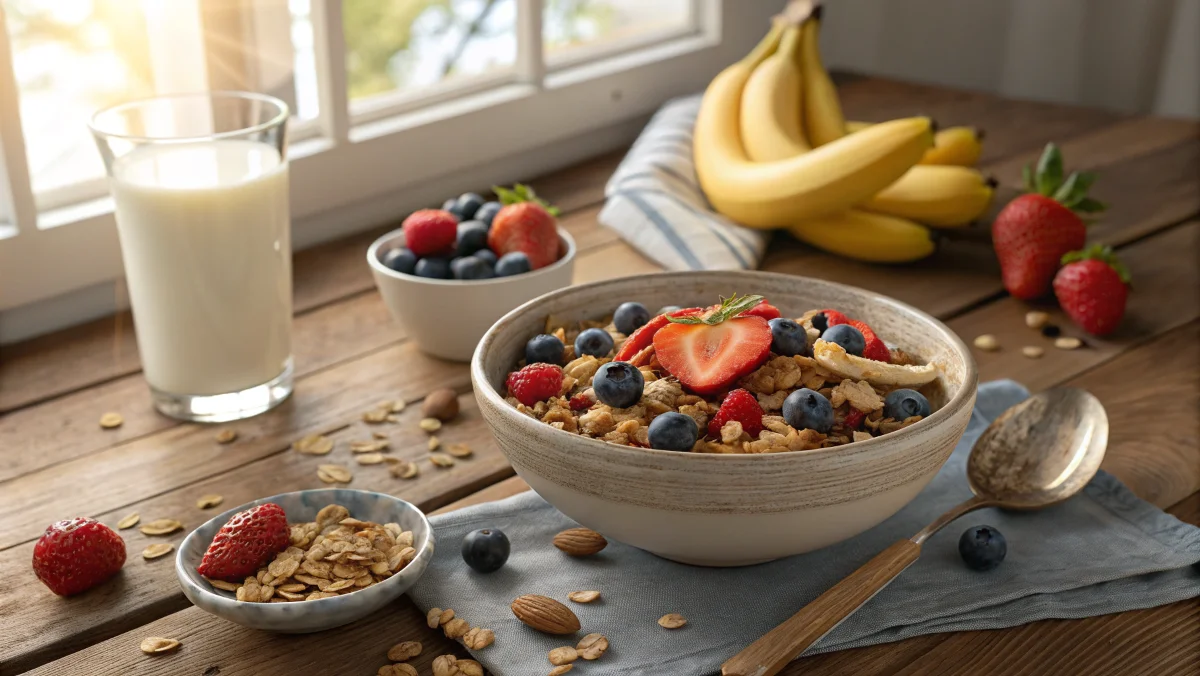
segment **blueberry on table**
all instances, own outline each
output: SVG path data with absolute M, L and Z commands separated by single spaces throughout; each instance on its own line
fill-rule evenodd
M 968 567 L 974 570 L 985 571 L 996 568 L 1005 558 L 1007 551 L 1006 539 L 995 527 L 984 525 L 969 528 L 961 536 L 958 545 L 960 555 Z
M 648 322 L 651 318 L 648 309 L 642 304 L 635 302 L 626 302 L 617 307 L 613 317 L 613 322 L 618 331 L 623 334 L 629 335 Z
M 456 204 L 462 220 L 469 220 L 474 218 L 478 210 L 485 202 L 484 198 L 478 194 L 469 192 L 462 195 L 458 198 Z
M 783 318 L 775 318 L 768 321 L 772 335 L 771 352 L 781 356 L 808 355 L 807 334 L 804 328 L 798 323 L 791 319 Z
M 450 265 L 452 273 L 454 278 L 460 280 L 477 280 L 490 279 L 496 276 L 492 267 L 488 263 L 481 259 L 474 256 L 465 256 L 453 260 Z
M 828 328 L 821 335 L 822 340 L 840 345 L 849 355 L 862 356 L 866 344 L 863 334 L 856 328 L 848 324 L 840 324 Z
M 406 248 L 401 247 L 392 249 L 384 253 L 381 259 L 382 264 L 386 267 L 394 271 L 406 274 L 413 274 L 418 259 L 416 255 Z
M 427 257 L 419 260 L 415 265 L 414 272 L 417 276 L 422 277 L 436 279 L 451 279 L 450 261 L 448 258 L 438 257 Z
M 527 343 L 525 349 L 525 357 L 528 364 L 536 363 L 561 364 L 564 355 L 565 347 L 563 343 L 558 337 L 548 334 L 540 334 L 530 339 Z
M 484 223 L 490 227 L 497 213 L 501 210 L 503 205 L 499 202 L 494 201 L 484 202 L 475 213 L 473 218 Z
M 828 399 L 820 393 L 808 388 L 801 388 L 791 393 L 784 401 L 782 409 L 783 416 L 788 424 L 798 430 L 807 428 L 822 433 L 827 433 L 833 425 L 834 419 L 834 413 L 832 405 Z
M 463 540 L 461 550 L 462 557 L 469 566 L 480 573 L 491 573 L 501 568 L 506 562 L 510 553 L 510 543 L 504 532 L 498 529 L 480 529 L 469 533 Z
M 575 352 L 577 357 L 587 355 L 599 358 L 605 357 L 613 350 L 614 344 L 612 336 L 605 330 L 598 328 L 591 328 L 579 333 L 574 343 Z
M 528 256 L 522 252 L 510 252 L 500 257 L 495 266 L 497 276 L 510 276 L 525 273 L 531 271 L 532 267 Z
M 652 448 L 661 450 L 682 451 L 691 451 L 698 437 L 698 426 L 694 419 L 687 415 L 676 412 L 667 412 L 656 417 L 651 421 L 648 431 L 648 438 Z
M 928 416 L 931 412 L 931 406 L 926 397 L 913 389 L 899 389 L 890 393 L 885 397 L 883 413 L 885 417 L 900 421 L 913 416 Z
M 644 387 L 644 378 L 640 370 L 627 362 L 609 362 L 599 367 L 593 378 L 592 385 L 595 395 L 599 401 L 614 408 L 627 408 L 639 402 L 642 396 Z
M 459 256 L 467 256 L 487 247 L 488 231 L 487 225 L 475 220 L 461 222 L 457 227 L 455 250 L 455 254 Z
M 491 249 L 483 248 L 472 254 L 476 257 L 486 262 L 494 268 L 495 268 L 498 262 L 498 259 L 495 253 Z

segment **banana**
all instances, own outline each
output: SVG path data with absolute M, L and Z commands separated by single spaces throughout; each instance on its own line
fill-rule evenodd
M 847 134 L 854 133 L 870 127 L 874 123 L 859 121 L 851 121 L 847 120 L 845 124 L 845 130 Z
M 983 131 L 976 128 L 959 126 L 940 130 L 935 136 L 934 147 L 927 152 L 919 164 L 932 165 L 952 165 L 968 167 L 973 166 L 978 162 L 982 153 Z
M 870 197 L 897 180 L 920 159 L 932 144 L 931 120 L 922 116 L 885 122 L 789 159 L 758 163 L 750 160 L 742 144 L 739 121 L 742 93 L 752 71 L 776 49 L 784 26 L 778 21 L 769 34 L 747 57 L 723 70 L 710 84 L 703 97 L 694 130 L 694 155 L 699 182 L 714 209 L 746 226 L 765 229 L 838 213 Z
M 854 259 L 870 262 L 895 263 L 909 262 L 925 258 L 934 252 L 935 247 L 931 231 L 920 224 L 901 218 L 851 209 L 837 215 L 801 221 L 787 227 L 790 233 L 802 241 L 828 252 Z
M 778 50 L 755 68 L 746 85 L 741 97 L 740 133 L 748 156 L 752 161 L 763 162 L 786 159 L 804 153 L 811 149 L 804 135 L 800 117 L 797 113 L 801 102 L 801 79 L 798 58 L 801 30 L 800 26 L 790 26 L 785 29 Z
M 913 167 L 894 183 L 859 205 L 861 209 L 911 219 L 935 227 L 959 227 L 978 219 L 988 210 L 992 202 L 994 182 L 984 177 L 977 169 L 959 166 L 918 165 Z
M 807 138 L 815 148 L 846 136 L 846 125 L 836 88 L 820 60 L 819 41 L 820 8 L 803 25 L 801 41 L 800 66 L 803 86 L 802 99 L 803 116 Z
M 813 357 L 818 364 L 840 377 L 867 381 L 870 385 L 893 387 L 920 387 L 934 380 L 940 372 L 934 364 L 916 365 L 905 365 L 880 362 L 849 354 L 839 344 L 817 339 L 812 347 Z

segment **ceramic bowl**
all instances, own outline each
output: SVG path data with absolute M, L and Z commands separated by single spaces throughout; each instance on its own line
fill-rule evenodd
M 423 513 L 414 505 L 389 495 L 353 489 L 320 489 L 292 492 L 261 499 L 229 510 L 210 520 L 189 534 L 180 545 L 175 565 L 176 573 L 185 595 L 197 607 L 230 621 L 250 628 L 283 633 L 309 633 L 333 628 L 359 620 L 395 600 L 418 580 L 434 555 L 434 536 L 429 523 Z M 330 504 L 339 504 L 347 508 L 354 518 L 379 523 L 394 522 L 413 534 L 417 557 L 396 574 L 379 583 L 352 593 L 325 599 L 284 603 L 257 603 L 237 601 L 231 593 L 214 589 L 195 571 L 212 539 L 221 527 L 236 513 L 266 502 L 274 502 L 283 508 L 290 522 L 313 520 L 320 509 Z
M 716 566 L 748 565 L 810 551 L 842 541 L 877 525 L 911 501 L 943 465 L 968 425 L 975 397 L 977 370 L 968 349 L 945 325 L 917 309 L 875 293 L 815 279 L 757 272 L 684 272 L 629 277 L 573 287 L 543 296 L 506 315 L 486 333 L 472 360 L 472 380 L 482 413 L 513 468 L 536 492 L 569 517 L 609 537 L 679 562 Z M 762 294 L 790 318 L 813 308 L 833 308 L 867 322 L 884 340 L 941 369 L 940 378 L 922 389 L 936 409 L 931 416 L 905 429 L 867 441 L 826 449 L 755 455 L 682 453 L 620 446 L 561 431 L 518 412 L 504 400 L 504 378 L 521 357 L 526 340 L 541 332 L 549 313 L 569 319 L 599 319 L 612 311 L 620 302 L 636 300 L 653 310 L 666 305 L 704 306 L 734 292 Z
M 545 293 L 568 286 L 572 281 L 576 251 L 575 242 L 566 231 L 559 228 L 560 258 L 553 264 L 524 274 L 486 280 L 469 281 L 430 279 L 396 272 L 383 265 L 379 257 L 390 249 L 403 246 L 405 237 L 400 229 L 379 237 L 368 249 L 367 260 L 378 288 L 390 312 L 405 328 L 420 350 L 437 357 L 460 362 L 469 361 L 481 337 L 501 317 L 521 304 Z

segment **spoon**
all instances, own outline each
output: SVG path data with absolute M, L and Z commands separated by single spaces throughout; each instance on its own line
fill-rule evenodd
M 1044 391 L 1007 410 L 990 424 L 973 446 L 967 464 L 967 480 L 974 497 L 954 507 L 911 538 L 898 541 L 722 665 L 722 676 L 771 676 L 847 618 L 919 558 L 922 543 L 954 519 L 987 506 L 1018 510 L 1036 510 L 1062 502 L 1079 492 L 1096 473 L 1106 450 L 1109 423 L 1103 406 L 1091 393 L 1070 387 Z

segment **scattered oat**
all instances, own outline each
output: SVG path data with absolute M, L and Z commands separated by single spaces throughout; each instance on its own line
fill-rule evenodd
M 174 519 L 158 519 L 142 525 L 139 530 L 146 535 L 166 535 L 182 529 L 184 524 Z
M 988 334 L 983 334 L 974 339 L 973 344 L 978 348 L 985 351 L 994 351 L 999 349 L 999 344 L 994 335 Z
M 436 418 L 422 418 L 418 424 L 421 429 L 429 433 L 435 432 L 441 429 L 442 425 L 442 422 Z
M 444 625 L 454 619 L 455 615 L 455 611 L 452 609 L 446 609 L 439 614 L 438 620 L 439 626 Z
M 215 440 L 220 444 L 227 444 L 231 443 L 237 439 L 238 435 L 236 430 L 229 428 L 225 428 L 218 431 L 215 436 Z
M 128 529 L 136 525 L 140 519 L 140 513 L 134 512 L 121 519 L 117 524 L 117 528 L 120 530 Z
M 452 456 L 459 458 L 465 458 L 469 457 L 473 454 L 473 450 L 465 444 L 459 443 L 449 445 L 446 450 Z
M 430 436 L 428 440 L 427 445 L 428 450 L 432 451 L 437 450 L 440 446 L 440 441 L 437 436 Z
M 568 593 L 568 599 L 574 602 L 583 604 L 590 603 L 600 598 L 600 591 L 590 590 L 592 591 L 575 591 Z
M 386 665 L 379 668 L 377 672 L 377 676 L 419 676 L 419 672 L 411 665 L 403 663 Z
M 433 676 L 458 676 L 459 671 L 456 665 L 457 659 L 454 655 L 443 655 L 434 659 L 432 663 L 432 668 Z
M 109 412 L 102 415 L 99 422 L 100 426 L 104 429 L 111 429 L 119 427 L 123 424 L 123 418 L 119 413 L 113 412 Z
M 241 585 L 217 579 L 205 578 L 213 588 L 231 592 L 235 592 Z
M 397 423 L 401 421 L 401 417 L 395 414 L 387 415 L 386 421 L 392 423 Z
M 458 669 L 459 676 L 484 676 L 484 671 L 482 666 L 478 661 L 467 659 L 458 659 L 455 665 Z
M 392 413 L 399 413 L 405 410 L 407 405 L 406 401 L 401 399 L 402 400 L 397 400 L 391 403 L 390 409 Z
M 1036 346 L 1026 346 L 1022 348 L 1022 353 L 1026 358 L 1036 359 L 1043 356 L 1044 352 L 1043 348 Z
M 551 650 L 548 655 L 548 659 L 552 665 L 559 666 L 571 663 L 575 661 L 579 658 L 578 652 L 575 648 L 568 646 L 563 646 Z
M 293 444 L 294 449 L 302 454 L 315 455 L 325 455 L 331 452 L 333 448 L 333 443 L 331 439 L 322 435 L 314 434 L 302 438 Z
M 548 674 L 548 676 L 561 676 L 567 673 L 573 669 L 574 664 L 566 664 L 554 667 Z
M 366 453 L 355 456 L 356 462 L 361 465 L 372 465 L 384 463 L 384 458 L 383 454 L 375 452 L 377 453 Z
M 362 416 L 363 421 L 372 424 L 378 424 L 386 422 L 390 414 L 390 406 L 387 408 L 381 408 L 368 411 L 363 413 Z
M 332 464 L 324 464 L 318 466 L 318 477 L 322 482 L 329 483 L 348 483 L 352 481 L 353 477 L 352 473 L 344 466 Z
M 149 560 L 155 559 L 164 556 L 174 550 L 174 545 L 167 543 L 156 543 L 146 547 L 142 553 L 143 558 Z
M 432 464 L 441 468 L 448 468 L 454 466 L 455 462 L 453 458 L 442 453 L 432 453 L 429 458 Z
M 200 509 L 207 509 L 218 506 L 223 500 L 223 496 L 216 494 L 208 494 L 200 497 L 197 501 L 196 506 Z
M 354 453 L 376 453 L 384 450 L 389 447 L 389 442 L 385 440 L 369 440 L 365 441 L 352 441 L 350 444 L 350 450 Z
M 377 440 L 387 440 L 388 438 L 386 433 L 375 431 L 377 432 L 372 432 L 372 437 Z
M 429 628 L 434 629 L 438 628 L 441 622 L 440 618 L 444 610 L 435 607 L 430 609 L 427 613 L 427 624 Z
M 485 628 L 475 627 L 469 630 L 463 637 L 463 641 L 467 648 L 474 650 L 480 650 L 493 644 L 495 639 L 493 631 Z
M 417 641 L 405 641 L 396 644 L 387 651 L 387 658 L 394 662 L 403 662 L 420 655 L 422 650 L 422 644 Z
M 1025 322 L 1027 326 L 1032 329 L 1040 329 L 1049 322 L 1050 316 L 1047 312 L 1039 311 L 1028 311 L 1025 316 Z
M 175 650 L 180 646 L 180 642 L 174 639 L 158 637 L 148 637 L 141 642 L 140 648 L 143 653 L 150 655 L 166 654 Z
M 593 633 L 585 636 L 579 641 L 576 647 L 580 657 L 586 660 L 594 660 L 599 658 L 608 649 L 609 645 L 608 639 L 604 635 L 597 633 Z
M 658 621 L 659 625 L 667 629 L 675 629 L 680 628 L 687 624 L 687 620 L 682 615 L 675 613 L 671 613 L 661 617 Z
M 446 637 L 452 639 L 462 638 L 470 630 L 470 626 L 468 622 L 461 618 L 456 617 L 443 624 L 442 628 Z
M 1076 337 L 1059 337 L 1054 340 L 1054 347 L 1065 350 L 1073 350 L 1082 346 L 1082 340 Z
M 409 461 L 404 461 L 392 466 L 389 471 L 394 477 L 404 479 L 411 479 L 416 477 L 419 472 L 418 466 L 414 463 Z

